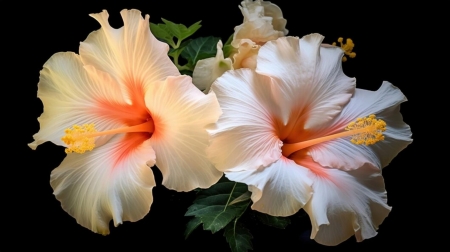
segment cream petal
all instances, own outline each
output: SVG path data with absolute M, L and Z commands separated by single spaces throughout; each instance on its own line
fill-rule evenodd
M 207 59 L 199 60 L 197 63 L 195 67 L 192 75 L 193 81 L 193 83 L 199 90 L 204 91 L 209 90 L 210 86 L 218 76 L 215 76 L 214 71 L 216 67 L 219 67 L 216 64 L 217 59 L 212 57 Z M 209 92 L 204 92 L 207 93 Z
M 253 202 L 251 209 L 274 216 L 289 216 L 294 214 L 302 208 L 308 201 L 312 195 L 312 180 L 308 178 L 309 171 L 304 167 L 298 165 L 293 161 L 283 157 L 267 167 L 256 170 L 250 170 L 226 173 L 226 177 L 231 180 L 247 184 L 252 194 L 251 198 Z
M 242 39 L 240 42 L 239 48 L 237 53 L 233 55 L 234 62 L 233 63 L 233 67 L 234 69 L 245 68 L 256 69 L 256 62 L 257 56 L 260 46 L 255 44 L 254 42 L 248 39 Z
M 122 10 L 121 15 L 123 19 L 124 26 L 118 29 L 112 28 L 108 22 L 108 14 L 105 9 L 103 12 L 90 15 L 100 23 L 101 29 L 90 34 L 85 41 L 80 43 L 80 53 L 82 60 L 85 65 L 92 65 L 96 68 L 108 73 L 119 82 L 122 86 L 124 93 L 133 92 L 137 86 L 145 88 L 152 83 L 156 81 L 162 81 L 168 76 L 175 76 L 179 75 L 178 70 L 167 55 L 169 48 L 168 44 L 158 41 L 151 33 L 149 27 L 149 15 L 145 15 L 145 19 L 143 19 L 140 11 L 136 10 Z
M 79 224 L 97 233 L 109 234 L 108 222 L 113 219 L 115 227 L 125 221 L 138 221 L 148 213 L 153 200 L 152 189 L 155 185 L 154 177 L 150 168 L 155 162 L 155 153 L 147 140 L 137 146 L 133 138 L 128 139 L 124 136 L 116 135 L 104 146 L 82 154 L 70 153 L 57 168 L 52 171 L 50 183 L 56 197 L 61 203 L 63 209 L 76 219 Z
M 372 91 L 357 89 L 354 96 L 340 114 L 334 121 L 318 130 L 316 135 L 325 135 L 334 134 L 333 130 L 340 131 L 351 122 L 356 120 L 359 117 L 364 117 L 373 114 L 386 122 L 385 140 L 381 141 L 369 146 L 352 144 L 349 140 L 349 137 L 334 140 L 310 147 L 310 152 L 312 157 L 323 166 L 334 167 L 345 170 L 357 169 L 365 163 L 370 163 L 377 167 L 382 168 L 388 165 L 397 154 L 412 142 L 411 135 L 412 135 L 410 127 L 404 123 L 400 110 L 400 104 L 407 100 L 400 90 L 388 82 L 383 82 L 382 86 L 376 91 Z
M 217 124 L 216 128 L 208 130 L 212 137 L 210 145 L 208 149 L 208 155 L 218 170 L 225 171 L 230 171 L 253 170 L 270 165 L 281 157 L 281 149 L 282 143 L 276 134 L 274 118 L 279 112 L 277 105 L 273 103 L 272 90 L 271 91 L 272 84 L 270 78 L 256 74 L 255 72 L 248 69 L 240 69 L 228 71 L 213 83 L 211 91 L 216 94 L 223 112 Z
M 239 7 L 244 18 L 244 22 L 254 20 L 259 18 L 264 17 L 264 7 L 261 5 L 261 1 L 245 0 L 244 0 Z
M 287 20 L 283 18 L 281 9 L 276 5 L 268 1 L 248 1 L 246 0 L 241 2 L 241 6 L 239 6 L 244 17 L 244 22 L 259 19 L 264 19 L 271 23 L 272 23 L 274 29 L 283 32 L 284 36 L 289 32 L 285 28 Z
M 35 141 L 28 145 L 35 150 L 37 146 L 47 141 L 51 141 L 56 144 L 66 146 L 60 139 L 65 134 L 64 130 L 71 127 L 75 124 L 95 123 L 97 130 L 102 130 L 114 128 L 124 125 L 119 120 L 120 118 L 109 117 L 104 113 L 99 110 L 99 106 L 107 106 L 104 104 L 125 104 L 122 94 L 118 86 L 110 76 L 106 74 L 96 70 L 90 66 L 84 67 L 79 56 L 74 53 L 68 52 L 54 54 L 45 64 L 40 74 L 40 80 L 38 86 L 38 96 L 41 100 L 44 106 L 44 113 L 37 119 L 40 123 L 40 131 L 33 136 Z M 105 141 L 108 137 L 100 137 L 97 141 L 97 145 Z
M 253 41 L 258 44 L 263 44 L 268 41 L 274 40 L 280 37 L 284 36 L 284 33 L 280 31 L 274 30 L 271 23 L 271 19 L 267 20 L 268 19 L 259 18 L 261 19 L 256 19 L 251 21 L 247 21 L 240 25 L 235 27 L 235 32 L 233 36 L 233 40 L 231 43 L 232 47 L 238 48 L 241 40 L 244 39 L 249 39 Z
M 285 124 L 289 119 L 292 121 L 304 121 L 304 129 L 311 129 L 332 120 L 342 109 L 349 101 L 355 89 L 355 79 L 347 77 L 342 71 L 341 62 L 343 51 L 336 47 L 331 48 L 327 47 L 321 47 L 323 36 L 316 34 L 311 34 L 300 39 L 293 37 L 284 37 L 267 43 L 261 47 L 258 54 L 256 71 L 260 73 L 276 79 L 279 85 L 278 92 L 278 99 L 283 112 L 282 117 Z M 299 94 L 301 94 L 302 99 L 299 99 Z
M 383 179 L 380 172 L 377 168 L 370 165 L 366 165 L 357 170 L 348 172 L 335 169 L 324 169 L 321 175 L 312 175 L 314 194 L 304 208 L 310 217 L 312 225 L 311 239 L 315 239 L 318 243 L 331 246 L 336 245 L 346 240 L 353 235 L 360 241 L 376 236 L 378 227 L 389 213 L 391 208 L 387 204 L 387 198 Z
M 155 130 L 150 140 L 157 156 L 156 163 L 157 167 L 161 170 L 163 177 L 163 183 L 167 188 L 179 191 L 189 191 L 199 187 L 202 188 L 207 188 L 218 181 L 222 173 L 216 170 L 206 156 L 206 149 L 209 142 L 209 136 L 206 130 L 207 126 L 216 122 L 220 116 L 221 112 L 216 96 L 212 93 L 205 95 L 192 84 L 190 76 L 180 76 L 178 77 L 168 77 L 165 82 L 161 82 L 150 86 L 146 95 L 146 104 L 150 111 L 155 124 Z
M 209 92 L 211 84 L 226 71 L 232 69 L 232 62 L 230 58 L 224 59 L 222 48 L 223 45 L 221 40 L 217 44 L 217 50 L 216 57 L 212 58 L 209 58 L 198 61 L 193 72 L 193 76 L 192 78 L 194 85 L 205 93 Z
M 287 20 L 283 18 L 282 12 L 280 8 L 276 5 L 268 1 L 261 1 L 261 3 L 264 8 L 264 15 L 267 16 L 272 17 L 272 24 L 275 30 L 282 31 L 284 35 L 288 35 L 288 31 L 285 27 L 287 22 Z

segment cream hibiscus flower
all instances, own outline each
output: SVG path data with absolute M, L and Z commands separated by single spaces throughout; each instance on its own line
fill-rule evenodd
M 215 59 L 214 57 L 198 61 L 193 72 L 193 82 L 197 87 L 207 93 L 213 81 L 222 75 L 225 71 L 233 69 L 245 68 L 256 69 L 256 59 L 260 46 L 269 41 L 274 40 L 280 37 L 287 35 L 288 31 L 285 27 L 287 22 L 283 17 L 281 9 L 276 5 L 268 1 L 254 0 L 244 0 L 239 7 L 244 17 L 243 23 L 235 28 L 231 45 L 236 49 L 225 59 L 222 49 L 223 43 L 219 41 L 217 47 L 217 53 Z
M 109 234 L 108 222 L 112 219 L 116 226 L 124 221 L 137 221 L 147 214 L 153 201 L 152 190 L 156 183 L 150 167 L 156 164 L 163 174 L 163 186 L 179 191 L 188 191 L 198 187 L 206 188 L 217 182 L 221 175 L 206 158 L 205 150 L 208 143 L 208 134 L 204 128 L 217 120 L 221 112 L 215 94 L 205 95 L 194 86 L 189 76 L 180 76 L 177 69 L 167 56 L 168 45 L 158 41 L 150 32 L 148 14 L 144 20 L 139 10 L 123 10 L 121 14 L 124 22 L 123 28 L 115 29 L 109 25 L 107 11 L 90 15 L 101 24 L 101 29 L 90 34 L 80 46 L 80 55 L 68 52 L 55 54 L 44 65 L 38 86 L 38 97 L 43 101 L 44 111 L 39 120 L 41 129 L 34 137 L 35 141 L 28 145 L 34 149 L 46 140 L 66 147 L 67 156 L 51 174 L 51 185 L 64 210 L 74 217 L 79 224 L 95 232 Z
M 249 0 L 244 0 L 239 7 L 244 17 L 244 22 L 240 25 L 235 27 L 235 31 L 231 45 L 238 49 L 242 39 L 249 39 L 259 45 L 263 45 L 265 42 L 277 39 L 278 38 L 287 35 L 288 31 L 285 27 L 286 25 L 286 21 L 283 17 L 281 9 L 276 5 L 268 1 L 256 0 L 257 1 Z
M 246 68 L 256 69 L 256 57 L 260 47 L 267 42 L 287 35 L 288 31 L 285 27 L 286 25 L 286 21 L 283 17 L 281 9 L 276 5 L 268 1 L 256 0 L 244 0 L 241 4 L 240 8 L 245 20 L 241 25 L 235 27 L 235 31 L 233 35 L 233 39 L 231 45 L 236 48 L 236 52 L 232 55 L 233 59 L 233 69 Z
M 336 245 L 353 235 L 360 241 L 375 236 L 378 227 L 390 211 L 387 201 L 381 170 L 403 149 L 412 142 L 410 127 L 403 122 L 399 109 L 406 99 L 399 89 L 387 82 L 383 83 L 380 89 L 374 92 L 355 88 L 355 79 L 347 77 L 341 69 L 343 51 L 339 47 L 321 46 L 323 37 L 317 33 L 300 38 L 285 37 L 269 42 L 262 46 L 258 54 L 256 72 L 249 69 L 240 69 L 227 72 L 213 83 L 210 91 L 218 96 L 223 113 L 215 127 L 209 130 L 212 137 L 208 155 L 219 170 L 224 172 L 230 180 L 246 183 L 252 194 L 252 209 L 275 216 L 290 216 L 302 208 L 309 214 L 313 228 L 311 237 L 321 244 Z

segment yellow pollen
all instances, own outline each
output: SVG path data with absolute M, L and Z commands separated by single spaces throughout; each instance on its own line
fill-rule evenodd
M 68 128 L 65 131 L 65 135 L 60 139 L 67 144 L 67 148 L 65 150 L 66 153 L 70 153 L 74 152 L 79 153 L 83 153 L 88 150 L 91 151 L 95 146 L 95 138 L 91 135 L 96 132 L 97 132 L 95 128 L 94 124 L 83 124 L 82 126 L 76 125 L 73 126 L 72 129 Z
M 345 54 L 342 59 L 343 63 L 347 61 L 347 59 L 346 55 L 350 57 L 350 58 L 354 58 L 356 57 L 356 53 L 352 51 L 355 45 L 352 40 L 353 39 L 348 38 L 346 39 L 346 43 L 343 43 L 343 38 L 341 37 L 337 39 L 339 43 L 341 48 L 344 50 L 344 54 Z M 332 45 L 336 46 L 336 42 L 333 42 Z
M 356 122 L 352 122 L 344 129 L 351 132 L 355 132 L 356 134 L 352 136 L 351 142 L 358 145 L 363 144 L 367 145 L 371 145 L 379 141 L 384 140 L 384 136 L 383 133 L 386 129 L 386 123 L 380 119 L 376 119 L 375 115 L 371 115 L 363 118 L 357 118 Z
M 371 115 L 363 118 L 359 118 L 354 122 L 349 123 L 345 129 L 346 131 L 335 134 L 330 135 L 309 140 L 296 143 L 286 144 L 282 145 L 282 152 L 283 156 L 287 157 L 293 153 L 299 150 L 324 142 L 332 140 L 339 138 L 351 136 L 352 138 L 350 141 L 355 144 L 359 145 L 363 144 L 367 145 L 371 145 L 379 141 L 384 140 L 384 136 L 382 132 L 386 131 L 386 123 L 380 119 L 376 119 L 375 115 Z
M 65 129 L 65 135 L 61 139 L 66 145 L 67 143 L 66 153 L 70 153 L 75 152 L 80 154 L 85 152 L 89 150 L 90 152 L 95 146 L 95 138 L 99 136 L 111 134 L 129 133 L 136 132 L 142 132 L 153 133 L 155 128 L 153 120 L 150 117 L 147 121 L 138 125 L 131 126 L 119 128 L 103 131 L 97 131 L 94 124 L 84 124 L 81 126 L 75 125 L 71 128 Z

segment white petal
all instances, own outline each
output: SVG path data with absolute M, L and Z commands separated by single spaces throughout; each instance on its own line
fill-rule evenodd
M 34 150 L 39 144 L 47 141 L 51 141 L 56 144 L 61 145 L 65 145 L 61 140 L 65 129 L 71 127 L 75 124 L 95 123 L 96 129 L 101 130 L 115 128 L 124 124 L 120 120 L 121 118 L 110 117 L 102 108 L 108 108 L 107 104 L 114 104 L 118 106 L 125 103 L 121 92 L 117 83 L 106 74 L 96 70 L 91 67 L 83 67 L 79 56 L 70 52 L 54 54 L 44 65 L 43 69 L 40 73 L 40 80 L 38 86 L 38 96 L 44 104 L 44 112 L 38 119 L 40 123 L 40 131 L 34 135 L 35 141 L 28 145 Z M 97 142 L 97 146 L 101 142 L 110 137 L 101 137 Z
M 312 225 L 312 231 L 311 238 L 321 244 L 330 246 L 339 244 L 355 234 L 357 242 L 376 236 L 378 227 L 389 213 L 391 208 L 386 204 L 387 198 L 383 179 L 379 170 L 371 165 L 367 165 L 355 171 L 347 172 L 335 169 L 324 169 L 326 176 L 313 176 L 313 188 L 314 194 L 304 208 L 310 217 Z
M 288 216 L 294 214 L 304 206 L 308 201 L 312 194 L 311 186 L 312 182 L 308 177 L 309 170 L 297 164 L 293 161 L 283 157 L 269 166 L 261 169 L 226 173 L 226 177 L 231 180 L 241 182 L 247 184 L 252 194 L 251 198 L 253 202 L 252 209 L 274 216 Z
M 336 47 L 320 47 L 323 36 L 316 34 L 311 34 L 300 39 L 292 37 L 284 37 L 267 43 L 259 49 L 256 72 L 278 79 L 279 90 L 278 99 L 283 112 L 282 117 L 285 124 L 289 119 L 293 120 L 304 121 L 304 129 L 310 129 L 316 127 L 333 119 L 342 109 L 347 104 L 355 89 L 355 79 L 347 77 L 343 72 L 341 66 L 342 50 Z M 301 95 L 302 99 L 298 99 Z
M 217 50 L 216 57 L 210 58 L 205 59 L 198 61 L 193 72 L 193 76 L 192 78 L 194 85 L 205 93 L 209 92 L 211 84 L 226 71 L 232 69 L 232 63 L 230 58 L 224 59 L 222 48 L 222 41 L 217 42 Z
M 193 82 L 196 87 L 200 90 L 204 90 L 209 89 L 211 84 L 213 83 L 216 78 L 220 76 L 215 76 L 214 71 L 217 66 L 218 68 L 218 65 L 216 65 L 216 58 L 212 57 L 211 58 L 203 59 L 204 60 L 199 60 L 196 65 L 193 72 Z M 209 92 L 204 92 L 207 93 Z
M 386 140 L 378 142 L 371 146 L 355 145 L 350 142 L 348 137 L 326 142 L 310 148 L 310 152 L 314 159 L 322 165 L 347 170 L 357 169 L 367 162 L 377 167 L 383 168 L 388 165 L 395 156 L 408 145 L 412 142 L 411 135 L 411 130 L 409 126 L 405 124 L 400 113 L 400 104 L 407 99 L 398 88 L 385 81 L 377 91 L 371 91 L 356 89 L 355 95 L 337 118 L 328 125 L 324 125 L 317 133 L 320 135 L 328 135 L 334 133 L 329 131 L 332 129 L 341 130 L 351 122 L 356 120 L 359 117 L 364 117 L 373 114 L 387 123 L 387 129 L 384 133 Z
M 125 140 L 126 136 L 117 135 L 106 144 L 89 152 L 82 154 L 70 153 L 57 168 L 52 171 L 50 182 L 56 197 L 61 203 L 63 209 L 76 219 L 79 224 L 95 232 L 105 234 L 109 233 L 108 222 L 113 219 L 115 227 L 125 221 L 136 221 L 142 218 L 148 213 L 153 200 L 152 189 L 155 185 L 153 174 L 150 168 L 155 162 L 155 154 L 148 141 L 144 142 L 137 147 L 135 141 Z
M 281 149 L 282 143 L 277 136 L 274 119 L 279 113 L 277 105 L 273 103 L 272 90 L 271 91 L 272 84 L 269 78 L 255 74 L 255 72 L 248 69 L 240 69 L 228 71 L 214 82 L 211 90 L 216 94 L 223 112 L 219 120 L 215 129 L 208 130 L 212 137 L 210 146 L 208 149 L 208 155 L 217 168 L 222 171 L 230 171 L 253 170 L 270 165 L 281 157 Z
M 163 185 L 171 189 L 179 191 L 189 191 L 199 187 L 202 188 L 207 188 L 218 181 L 222 173 L 216 170 L 206 156 L 206 149 L 209 142 L 209 136 L 206 130 L 207 126 L 216 122 L 220 116 L 221 112 L 216 96 L 212 93 L 205 95 L 192 84 L 190 76 L 180 76 L 178 77 L 168 77 L 165 82 L 158 83 L 150 86 L 146 95 L 146 103 L 152 114 L 152 117 L 155 123 L 155 131 L 150 140 L 157 156 L 156 164 L 161 171 L 163 176 Z
M 121 84 L 124 91 L 129 92 L 134 90 L 136 86 L 145 87 L 153 82 L 163 80 L 168 76 L 175 76 L 179 75 L 178 70 L 167 55 L 169 48 L 167 44 L 159 41 L 151 34 L 149 27 L 149 16 L 145 14 L 145 19 L 143 19 L 140 11 L 136 10 L 122 10 L 121 13 L 123 20 L 124 26 L 118 29 L 112 28 L 108 22 L 108 13 L 104 10 L 103 12 L 90 15 L 100 23 L 101 29 L 90 34 L 85 41 L 80 43 L 80 53 L 82 60 L 85 65 L 92 65 L 96 68 L 109 73 Z

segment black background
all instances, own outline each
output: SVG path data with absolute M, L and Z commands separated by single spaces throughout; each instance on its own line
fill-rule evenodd
M 7 24 L 11 30 L 8 51 L 15 51 L 9 67 L 21 70 L 16 80 L 10 86 L 17 87 L 19 95 L 12 106 L 21 103 L 12 117 L 20 126 L 16 128 L 21 131 L 19 139 L 15 138 L 11 165 L 6 167 L 16 173 L 4 180 L 11 203 L 5 208 L 7 229 L 6 243 L 18 248 L 31 245 L 35 248 L 44 248 L 51 250 L 79 247 L 84 248 L 128 248 L 132 250 L 140 248 L 151 251 L 173 250 L 220 251 L 230 251 L 221 231 L 215 234 L 198 229 L 185 241 L 183 235 L 185 224 L 189 219 L 183 215 L 195 197 L 195 193 L 180 193 L 168 190 L 161 185 L 161 174 L 154 168 L 158 185 L 153 189 L 154 201 L 149 214 L 143 219 L 134 223 L 126 222 L 116 228 L 112 227 L 109 237 L 96 234 L 81 226 L 60 207 L 60 203 L 54 198 L 49 182 L 50 173 L 65 158 L 64 149 L 51 143 L 43 144 L 34 152 L 25 145 L 32 141 L 32 135 L 40 129 L 37 119 L 42 112 L 42 104 L 36 96 L 39 72 L 46 61 L 52 54 L 62 51 L 78 51 L 79 42 L 84 40 L 89 33 L 100 28 L 99 24 L 87 14 L 101 12 L 103 8 L 109 12 L 111 25 L 116 28 L 123 26 L 119 12 L 123 9 L 135 8 L 150 16 L 150 22 L 159 23 L 162 17 L 177 23 L 189 25 L 202 19 L 202 26 L 194 37 L 211 35 L 221 37 L 224 42 L 243 18 L 238 7 L 240 1 L 126 1 L 117 4 L 112 1 L 75 3 L 57 2 L 46 4 L 16 6 L 17 19 L 11 19 Z M 292 224 L 284 230 L 267 227 L 248 218 L 247 227 L 252 231 L 254 252 L 274 248 L 281 251 L 301 251 L 305 246 L 321 250 L 383 248 L 394 246 L 408 247 L 412 245 L 431 242 L 421 227 L 428 221 L 423 212 L 417 214 L 421 207 L 419 173 L 414 160 L 421 155 L 419 149 L 422 144 L 418 130 L 418 120 L 414 115 L 421 103 L 417 90 L 416 80 L 415 57 L 411 52 L 411 39 L 417 36 L 418 31 L 413 29 L 413 16 L 387 4 L 345 5 L 337 2 L 331 5 L 319 2 L 313 4 L 293 3 L 281 0 L 272 2 L 280 6 L 286 19 L 290 36 L 301 36 L 311 33 L 322 33 L 325 37 L 325 43 L 336 41 L 338 37 L 352 38 L 355 43 L 356 58 L 344 63 L 344 72 L 349 76 L 357 78 L 357 88 L 376 90 L 384 79 L 399 87 L 409 100 L 400 107 L 405 120 L 412 128 L 414 142 L 404 150 L 383 170 L 388 196 L 388 204 L 394 208 L 380 227 L 378 236 L 358 244 L 353 237 L 336 247 L 325 247 L 309 239 L 310 229 L 309 219 L 300 213 L 292 217 Z

